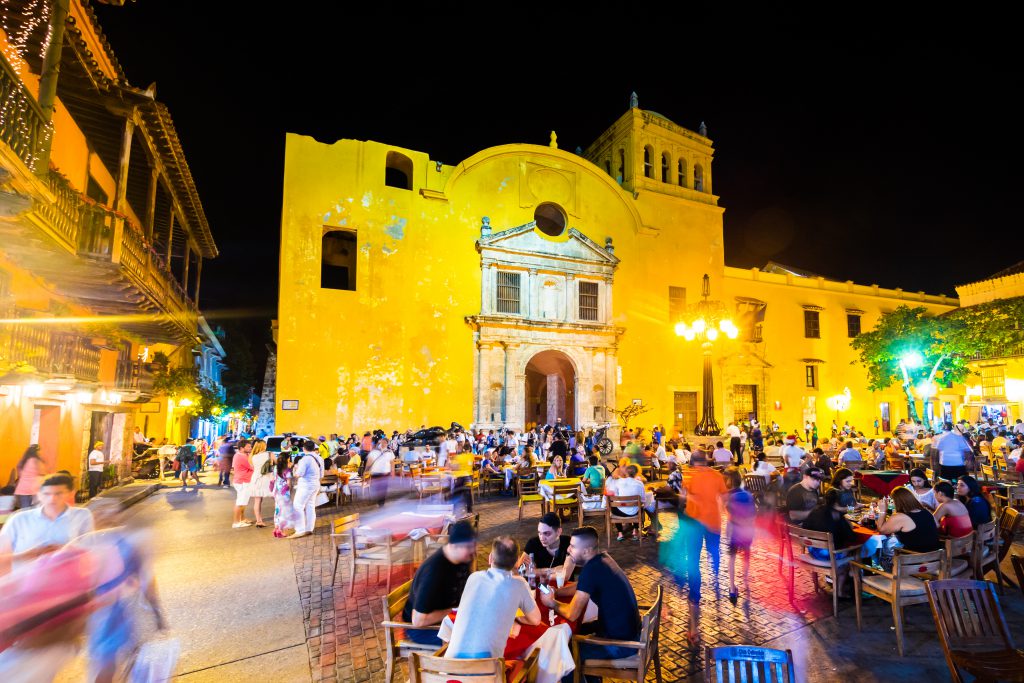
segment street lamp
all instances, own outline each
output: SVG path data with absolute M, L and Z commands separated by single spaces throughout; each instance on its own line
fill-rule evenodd
M 916 401 L 911 390 L 912 383 L 909 374 L 908 369 L 915 369 L 921 367 L 924 363 L 924 358 L 920 352 L 914 350 L 903 354 L 899 358 L 899 365 L 903 378 L 903 388 L 908 401 L 910 416 L 912 420 L 917 421 L 920 419 L 916 407 Z
M 714 416 L 714 400 L 713 377 L 711 363 L 711 352 L 713 344 L 722 333 L 727 339 L 736 339 L 740 331 L 728 317 L 722 303 L 715 301 L 709 301 L 710 291 L 709 276 L 705 273 L 702 284 L 702 300 L 687 311 L 688 323 L 683 321 L 676 324 L 675 333 L 688 341 L 699 340 L 703 355 L 703 386 L 702 417 L 695 429 L 695 433 L 700 436 L 719 435 L 721 429 Z

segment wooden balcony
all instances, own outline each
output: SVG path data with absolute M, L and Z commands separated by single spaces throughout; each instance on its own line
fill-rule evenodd
M 42 111 L 35 100 L 5 58 L 0 57 L 0 105 L 2 109 L 0 117 L 0 139 L 30 171 L 35 172 L 40 143 L 44 135 L 51 132 Z
M 9 361 L 28 363 L 37 373 L 57 377 L 63 377 L 83 382 L 95 382 L 99 381 L 100 361 L 100 349 L 92 346 L 88 339 L 74 334 L 53 331 L 48 325 L 24 322 L 3 327 L 0 337 L 0 347 Z

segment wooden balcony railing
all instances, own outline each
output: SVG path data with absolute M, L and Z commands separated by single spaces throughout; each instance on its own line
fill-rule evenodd
M 38 154 L 44 135 L 51 135 L 52 127 L 48 125 L 41 109 L 38 104 L 4 56 L 0 53 L 0 138 L 31 171 L 35 173 Z
M 62 175 L 51 170 L 46 179 L 48 187 L 56 199 L 53 203 L 41 202 L 36 206 L 36 210 L 46 221 L 55 234 L 65 241 L 66 246 L 72 249 L 76 249 L 79 241 L 80 217 L 82 204 L 78 193 Z
M 142 393 L 152 393 L 154 381 L 154 375 L 148 364 L 144 364 L 141 360 L 119 359 L 116 369 L 115 388 L 120 391 L 138 391 Z
M 87 339 L 74 334 L 53 332 L 43 324 L 17 323 L 6 327 L 4 333 L 8 360 L 27 363 L 41 373 L 72 377 L 81 381 L 98 381 L 100 366 L 100 350 L 90 345 Z
M 971 357 L 971 360 L 980 360 L 1006 358 L 1024 356 L 1024 342 L 1008 345 L 994 352 L 977 353 Z

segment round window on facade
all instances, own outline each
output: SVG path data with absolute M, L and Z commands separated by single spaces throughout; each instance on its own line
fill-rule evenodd
M 566 227 L 567 219 L 565 212 L 557 204 L 547 202 L 539 204 L 535 211 L 535 220 L 537 228 L 545 234 L 554 237 L 561 236 L 564 232 Z

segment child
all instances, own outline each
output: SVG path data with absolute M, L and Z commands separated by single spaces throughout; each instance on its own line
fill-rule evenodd
M 729 599 L 733 605 L 737 605 L 738 593 L 735 578 L 736 555 L 740 552 L 743 556 L 743 583 L 747 585 L 749 576 L 750 552 L 754 534 L 756 513 L 754 496 L 741 487 L 742 481 L 739 471 L 736 467 L 728 467 L 723 474 L 729 491 L 726 498 L 728 551 Z
M 274 537 L 279 538 L 285 538 L 295 533 L 295 512 L 292 500 L 291 471 L 291 459 L 287 454 L 281 453 L 277 458 L 275 465 L 275 475 L 272 484 L 272 490 L 274 494 L 275 505 L 274 520 Z

